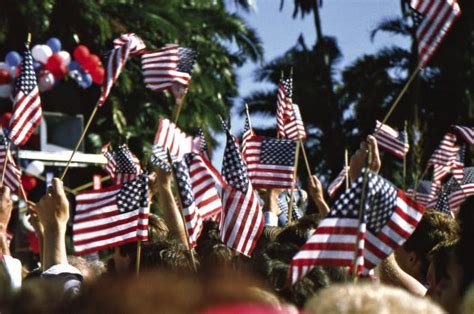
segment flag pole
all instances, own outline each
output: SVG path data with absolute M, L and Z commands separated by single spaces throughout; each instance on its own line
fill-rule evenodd
M 287 213 L 288 215 L 287 220 L 287 224 L 291 223 L 292 219 L 293 206 L 294 202 L 294 191 L 296 183 L 297 173 L 299 158 L 300 142 L 297 142 L 296 145 L 295 161 L 295 165 L 293 175 L 293 180 L 291 188 L 289 206 Z
M 349 167 L 348 150 L 346 147 L 345 152 L 345 168 L 347 169 Z M 350 182 L 349 181 L 349 177 L 348 172 L 345 177 L 346 190 L 349 189 Z
M 72 152 L 70 157 L 62 174 L 60 178 L 63 181 L 66 174 L 70 166 L 72 160 L 77 151 L 78 151 L 79 147 L 83 141 L 88 130 L 100 106 L 99 107 L 100 102 L 97 102 L 97 103 L 90 116 L 82 133 L 73 151 Z
M 403 185 L 405 191 L 407 188 L 407 183 L 406 179 L 407 171 L 407 161 L 406 154 L 407 156 L 406 152 L 403 157 L 403 174 L 402 172 L 403 180 Z M 406 135 L 407 133 L 407 120 L 405 120 L 404 125 L 404 131 Z
M 176 103 L 177 103 L 176 112 L 174 114 L 174 123 L 177 125 L 179 118 L 180 114 L 182 110 L 183 105 L 185 97 L 187 93 L 185 89 L 184 95 L 177 100 Z
M 136 270 L 136 276 L 138 276 L 140 272 L 141 254 L 142 242 L 143 241 L 139 240 L 137 242 L 137 246 L 136 263 L 136 267 L 135 272 Z
M 249 127 L 252 131 L 252 126 L 250 118 L 249 110 L 248 105 L 249 104 L 245 103 L 245 107 L 246 113 L 248 119 L 249 125 Z
M 353 267 L 352 268 L 353 282 L 357 284 L 358 278 L 358 267 L 361 262 L 358 258 L 359 254 L 359 250 L 364 250 L 364 238 L 363 236 L 365 232 L 365 224 L 363 223 L 365 207 L 366 195 L 367 189 L 368 177 L 370 170 L 370 166 L 372 162 L 372 149 L 370 145 L 368 148 L 368 155 L 367 164 L 366 168 L 364 172 L 364 176 L 362 186 L 361 196 L 359 208 L 358 223 L 358 227 L 356 241 L 354 249 Z
M 301 139 L 299 141 L 303 154 L 304 159 L 306 166 L 306 168 L 311 182 L 314 186 L 315 183 L 313 179 L 311 169 L 307 156 L 305 149 L 305 148 Z
M 94 182 L 92 181 L 85 184 L 75 188 L 71 190 L 71 193 L 75 194 L 76 193 L 86 189 L 92 186 L 93 186 Z M 103 182 L 107 181 L 112 178 L 110 176 L 106 176 L 102 178 L 101 177 L 101 182 Z
M 36 178 L 44 182 L 46 182 L 46 178 L 43 176 L 39 175 L 35 175 L 28 172 L 26 172 L 27 174 Z M 68 188 L 70 187 L 63 186 L 64 190 L 69 193 L 74 195 L 77 193 L 72 189 Z M 25 171 L 25 169 L 22 169 L 20 170 Z
M 422 67 L 418 66 L 412 74 L 395 100 L 391 106 L 389 110 L 382 121 L 382 122 L 379 127 L 375 130 L 374 135 L 375 135 L 379 132 L 382 125 L 386 123 L 389 118 L 399 103 L 403 96 L 407 91 L 409 87 L 412 83 L 418 74 L 419 73 L 423 70 Z
M 187 244 L 189 252 L 190 253 L 194 271 L 197 272 L 197 267 L 195 258 L 193 253 L 193 249 L 190 242 L 189 235 L 185 218 L 183 212 L 183 206 L 180 193 L 179 194 L 179 190 L 177 194 L 176 192 L 176 197 L 179 209 L 180 215 L 182 219 L 186 237 L 187 241 Z M 167 149 L 168 159 L 169 162 L 171 166 L 171 170 L 175 184 L 177 183 L 176 173 L 175 172 L 173 168 L 172 160 L 171 155 L 169 149 Z

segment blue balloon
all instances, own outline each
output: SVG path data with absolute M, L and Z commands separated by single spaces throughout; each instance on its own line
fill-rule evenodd
M 81 70 L 81 65 L 76 61 L 71 61 L 68 66 L 69 71 L 70 71 L 79 70 L 77 71 Z
M 85 73 L 82 75 L 82 79 L 81 86 L 83 88 L 89 88 L 93 83 L 93 81 L 91 75 L 89 73 Z
M 53 37 L 49 39 L 48 38 L 47 44 L 51 49 L 54 52 L 52 53 L 57 53 L 60 51 L 61 51 L 62 46 L 61 41 L 57 38 Z
M 41 70 L 42 68 L 42 64 L 40 62 L 34 61 L 33 64 L 34 70 L 37 72 Z
M 10 51 L 6 56 L 5 60 L 7 64 L 11 67 L 15 67 L 19 65 L 21 61 L 21 57 L 19 53 L 15 51 Z

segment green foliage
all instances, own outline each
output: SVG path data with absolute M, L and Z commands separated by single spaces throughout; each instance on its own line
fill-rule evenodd
M 112 47 L 112 40 L 125 32 L 134 32 L 144 40 L 148 49 L 158 48 L 169 42 L 196 49 L 199 53 L 198 61 L 179 122 L 184 130 L 195 132 L 198 127 L 203 127 L 206 132 L 220 130 L 220 125 L 216 115 L 228 116 L 233 98 L 237 96 L 236 69 L 247 60 L 261 61 L 263 50 L 257 34 L 238 15 L 229 13 L 226 9 L 224 0 L 204 1 L 182 0 L 144 0 L 140 1 L 124 0 L 13 1 L 9 0 L 0 4 L 0 54 L 5 55 L 9 50 L 20 49 L 28 31 L 33 34 L 33 44 L 44 43 L 51 35 L 60 38 L 65 49 L 71 52 L 77 44 L 74 39 L 74 34 L 106 63 L 106 54 Z M 88 151 L 97 151 L 101 144 L 111 141 L 114 145 L 121 142 L 130 142 L 132 149 L 142 156 L 152 142 L 159 116 L 170 116 L 175 104 L 170 94 L 153 92 L 145 89 L 141 72 L 140 59 L 136 56 L 128 61 L 123 72 L 114 86 L 105 105 L 100 109 L 87 140 Z M 81 113 L 88 117 L 99 96 L 99 86 L 82 91 L 71 82 L 64 82 L 52 91 L 42 94 L 44 109 L 76 114 Z M 235 1 L 246 10 L 245 1 Z

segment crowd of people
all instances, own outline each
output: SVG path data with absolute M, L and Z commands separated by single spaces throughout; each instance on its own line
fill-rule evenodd
M 259 191 L 265 215 L 265 229 L 251 257 L 244 256 L 227 247 L 221 240 L 218 222 L 206 220 L 195 249 L 189 250 L 185 226 L 173 192 L 172 174 L 156 168 L 149 175 L 151 203 L 157 201 L 163 216 L 151 214 L 149 220 L 149 241 L 141 243 L 140 250 L 135 242 L 116 247 L 108 259 L 103 261 L 68 255 L 66 248 L 67 223 L 70 218 L 70 208 L 62 182 L 56 178 L 47 192 L 37 204 L 29 202 L 30 220 L 41 243 L 40 269 L 23 269 L 20 261 L 10 255 L 7 230 L 13 207 L 10 192 L 7 187 L 0 188 L 0 292 L 0 313 L 263 313 L 474 313 L 474 246 L 474 198 L 466 199 L 456 217 L 427 208 L 416 230 L 403 245 L 377 267 L 373 276 L 355 280 L 346 267 L 315 266 L 307 276 L 289 286 L 289 263 L 331 208 L 322 184 L 314 175 L 307 189 L 307 201 L 302 196 L 298 205 L 305 209 L 301 218 L 284 225 L 278 217 L 284 214 L 279 205 L 279 197 L 283 190 L 271 189 Z M 349 175 L 353 181 L 366 165 L 369 149 L 375 154 L 369 168 L 377 173 L 382 166 L 375 138 L 370 136 L 351 158 Z M 140 263 L 137 275 L 137 259 Z

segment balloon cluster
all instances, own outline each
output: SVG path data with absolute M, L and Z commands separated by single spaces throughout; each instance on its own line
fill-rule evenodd
M 78 45 L 73 52 L 73 61 L 70 53 L 62 49 L 61 41 L 57 38 L 52 37 L 44 44 L 35 45 L 31 50 L 34 63 L 33 65 L 36 73 L 39 79 L 38 86 L 41 92 L 50 90 L 58 83 L 67 76 L 75 80 L 80 87 L 85 89 L 90 87 L 94 83 L 99 84 L 103 83 L 105 71 L 98 56 L 90 53 L 89 49 L 84 45 Z M 10 51 L 5 58 L 5 62 L 0 62 L 0 98 L 10 97 L 12 91 L 14 79 L 20 74 L 21 57 L 19 53 L 15 51 Z

